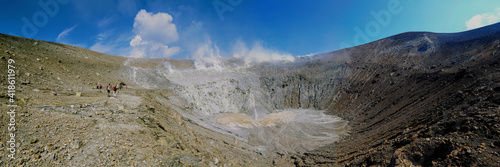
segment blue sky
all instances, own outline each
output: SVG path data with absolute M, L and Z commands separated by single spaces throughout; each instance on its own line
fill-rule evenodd
M 500 21 L 500 1 L 496 0 L 380 0 L 376 1 L 366 0 L 351 1 L 339 0 L 318 0 L 314 1 L 280 0 L 267 1 L 261 0 L 109 0 L 88 0 L 84 1 L 68 0 L 20 0 L 14 1 L 0 0 L 0 14 L 0 33 L 8 34 L 68 44 L 114 55 L 140 57 L 188 58 L 210 56 L 227 56 L 243 55 L 254 52 L 279 55 L 296 56 L 327 52 L 376 40 L 400 33 L 412 31 L 451 32 L 464 31 Z

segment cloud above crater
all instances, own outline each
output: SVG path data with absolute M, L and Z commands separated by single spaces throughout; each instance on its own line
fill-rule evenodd
M 500 22 L 500 8 L 499 8 L 493 13 L 488 13 L 478 14 L 474 16 L 470 19 L 466 21 L 465 25 L 468 31 L 469 30 L 474 29 L 489 25 L 499 22 Z
M 169 14 L 160 12 L 155 14 L 142 9 L 137 14 L 134 21 L 133 30 L 135 36 L 130 42 L 131 51 L 130 54 L 131 57 L 159 57 L 168 58 L 180 52 L 181 48 L 174 46 L 167 46 L 179 40 L 179 35 L 177 31 L 176 25 L 172 22 L 174 18 Z
M 263 47 L 261 43 L 259 42 L 254 43 L 254 45 L 250 48 L 242 41 L 237 41 L 234 47 L 233 54 L 234 57 L 242 59 L 245 61 L 245 64 L 259 63 L 264 62 L 291 62 L 295 61 L 295 59 L 291 54 L 284 52 L 278 51 Z

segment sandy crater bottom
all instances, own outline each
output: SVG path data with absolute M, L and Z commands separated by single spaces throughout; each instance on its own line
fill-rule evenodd
M 245 114 L 239 113 L 222 113 L 217 116 L 216 121 L 217 124 L 224 125 L 229 127 L 233 129 L 248 128 L 262 127 L 263 126 L 265 127 L 274 126 L 281 123 L 286 123 L 294 119 L 296 115 L 293 111 L 282 111 L 284 112 L 272 113 L 261 119 L 260 120 L 256 120 Z
M 283 111 L 271 113 L 261 119 L 256 120 L 245 114 L 241 113 L 225 113 L 217 114 L 214 121 L 218 124 L 234 130 L 246 131 L 248 134 L 248 143 L 261 149 L 270 152 L 294 153 L 312 150 L 337 141 L 347 131 L 347 121 L 341 119 L 335 116 L 324 114 L 325 111 L 308 109 L 292 109 Z

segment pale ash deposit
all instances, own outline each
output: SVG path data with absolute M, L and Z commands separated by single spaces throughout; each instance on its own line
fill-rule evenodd
M 326 114 L 312 104 L 304 104 L 298 107 L 287 104 L 287 101 L 296 101 L 296 100 L 321 102 L 314 94 L 324 93 L 333 90 L 317 90 L 317 88 L 329 89 L 331 86 L 322 87 L 317 85 L 332 85 L 331 83 L 315 83 L 308 86 L 297 85 L 297 89 L 304 90 L 301 94 L 312 94 L 306 98 L 287 96 L 292 91 L 288 90 L 294 86 L 290 83 L 290 87 L 277 84 L 269 84 L 269 78 L 289 78 L 282 73 L 268 74 L 259 72 L 260 65 L 238 65 L 225 62 L 225 67 L 196 69 L 197 68 L 175 69 L 170 62 L 164 61 L 165 68 L 156 69 L 154 72 L 149 69 L 132 68 L 134 72 L 145 70 L 141 73 L 149 73 L 149 84 L 144 87 L 161 87 L 159 82 L 167 80 L 171 85 L 167 88 L 173 90 L 183 98 L 187 104 L 182 104 L 181 99 L 173 106 L 179 113 L 193 122 L 204 127 L 223 134 L 232 136 L 253 146 L 255 150 L 266 154 L 272 152 L 293 153 L 309 151 L 338 141 L 341 136 L 346 134 L 347 126 L 347 121 L 342 120 L 338 117 Z M 152 73 L 158 79 L 151 79 Z M 141 81 L 141 78 L 133 78 L 137 81 Z M 174 104 L 176 99 L 170 99 Z M 282 98 L 291 98 L 289 100 Z

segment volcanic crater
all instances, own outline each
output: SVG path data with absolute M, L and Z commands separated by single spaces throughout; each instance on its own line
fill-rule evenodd
M 104 54 L 72 46 L 0 34 L 1 68 L 6 70 L 9 59 L 15 60 L 17 93 L 15 99 L 18 106 L 16 134 L 18 142 L 15 159 L 0 157 L 0 165 L 26 165 L 69 166 L 80 165 L 99 166 L 103 165 L 170 166 L 410 166 L 500 166 L 500 23 L 467 32 L 445 34 L 426 32 L 410 32 L 396 35 L 363 45 L 331 52 L 299 57 L 293 61 L 249 63 L 237 58 L 217 58 L 217 64 L 203 64 L 202 70 L 195 59 L 157 59 L 129 58 Z M 96 84 L 127 84 L 111 97 L 95 88 Z M 7 124 L 0 124 L 3 129 L 0 144 L 4 149 L 8 145 Z M 3 112 L 7 110 L 9 96 L 3 91 L 1 95 Z M 2 122 L 9 122 L 10 116 L 1 114 Z M 2 81 L 2 87 L 7 89 L 7 83 Z M 2 77 L 5 82 L 8 76 L 4 73 Z

